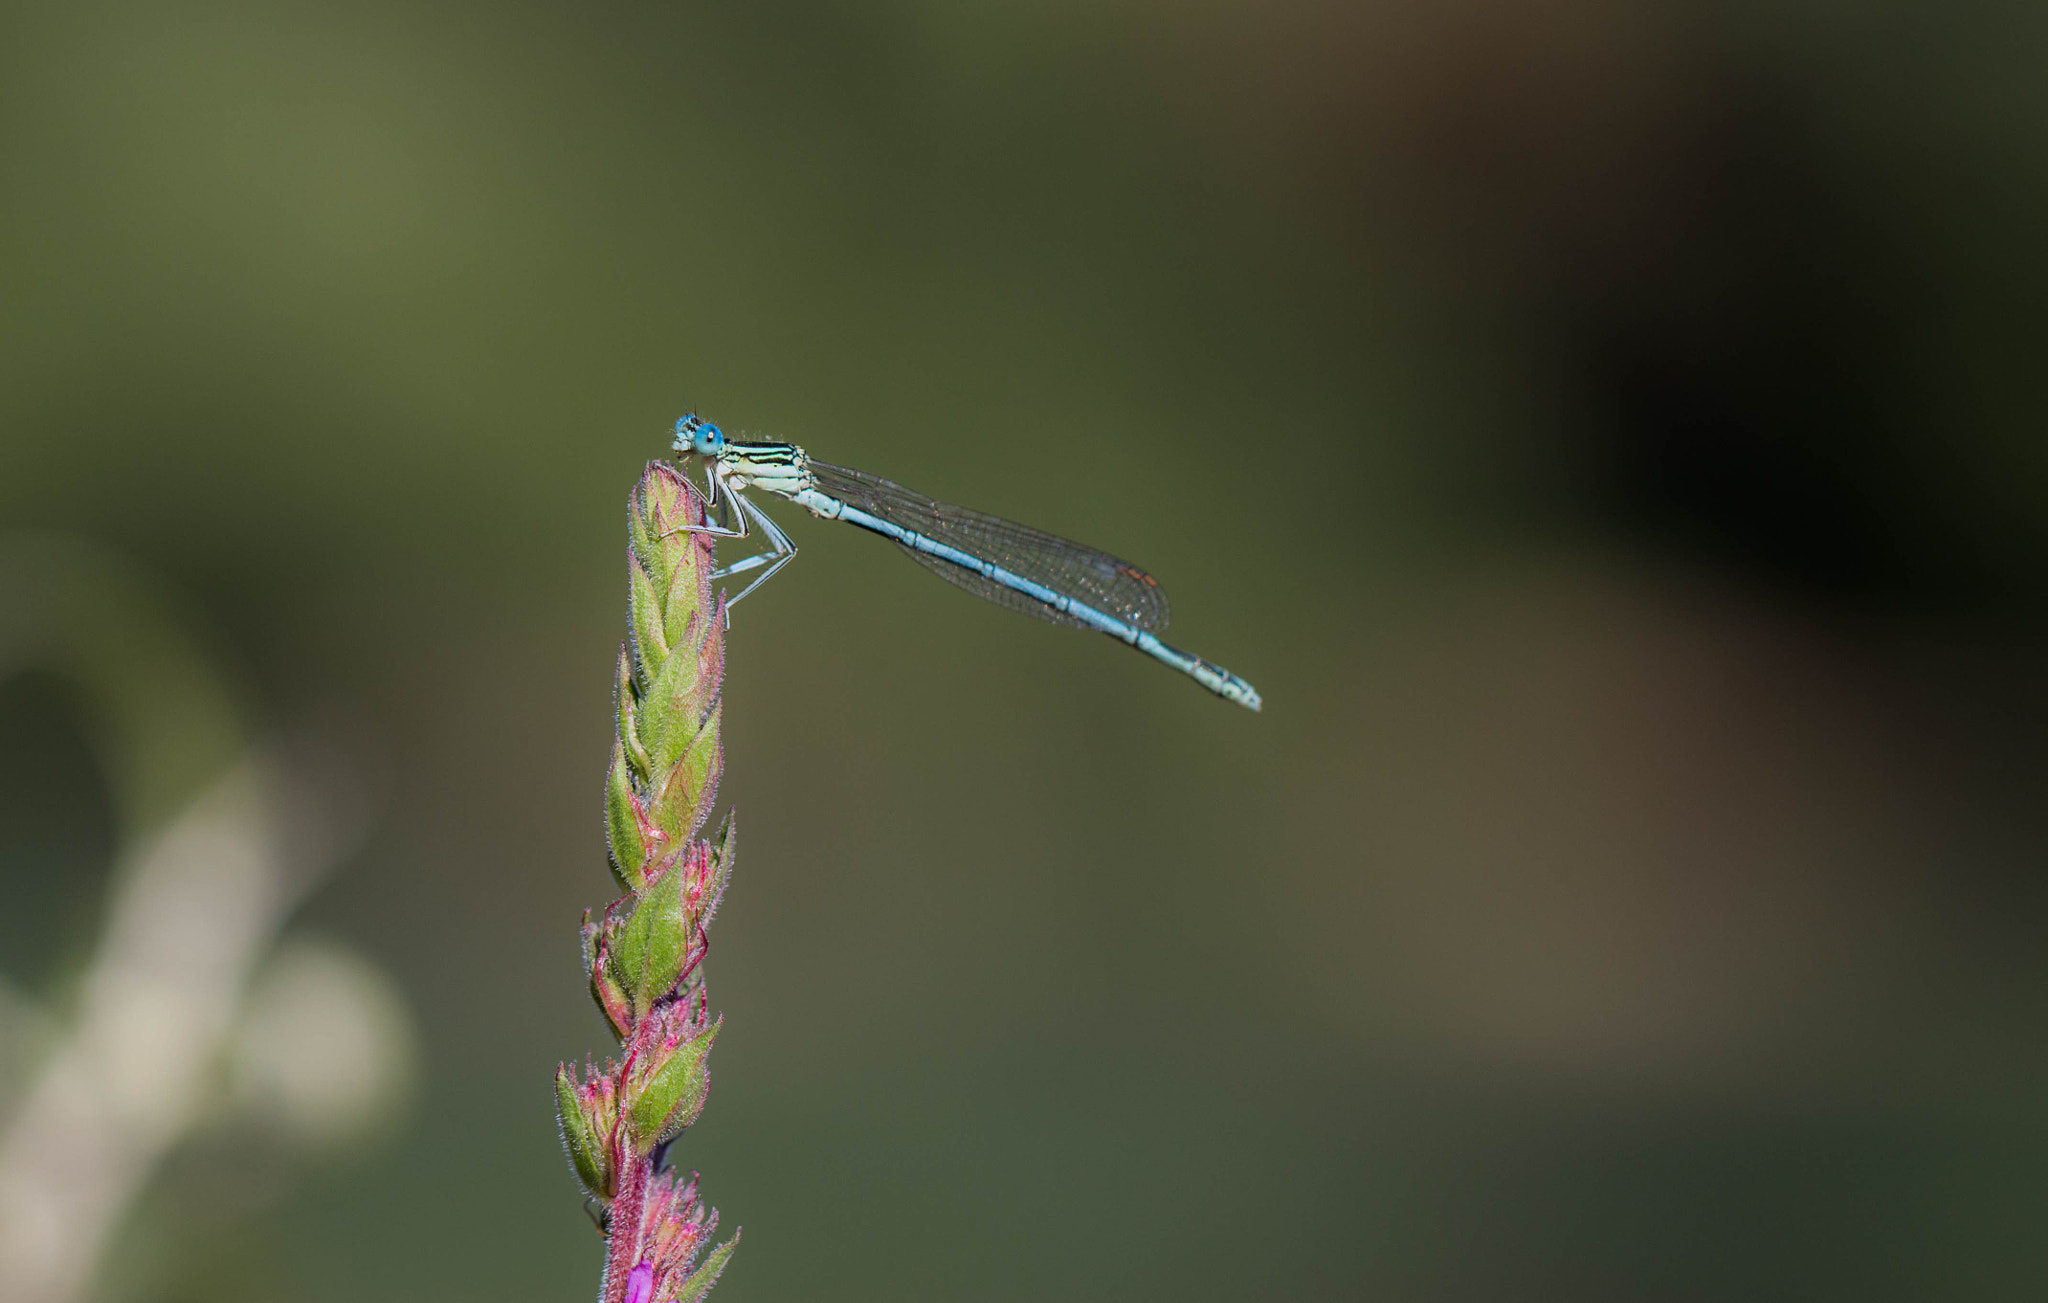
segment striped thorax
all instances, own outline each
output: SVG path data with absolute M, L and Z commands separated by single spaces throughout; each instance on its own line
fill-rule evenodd
M 813 486 L 807 456 L 802 448 L 794 444 L 769 442 L 743 443 L 727 442 L 716 458 L 717 473 L 722 485 L 733 490 L 756 488 L 785 497 L 793 497 Z

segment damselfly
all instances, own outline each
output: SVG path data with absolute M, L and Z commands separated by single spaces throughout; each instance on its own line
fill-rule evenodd
M 714 573 L 719 577 L 761 571 L 728 605 L 728 610 L 788 562 L 796 550 L 786 534 L 744 491 L 755 488 L 782 496 L 820 517 L 845 521 L 894 540 L 916 561 L 948 581 L 1000 606 L 1050 622 L 1106 633 L 1188 675 L 1225 698 L 1258 711 L 1262 700 L 1251 684 L 1219 666 L 1162 642 L 1155 634 L 1166 626 L 1170 608 L 1156 580 L 1139 568 L 1100 551 L 996 517 L 930 499 L 874 475 L 813 460 L 791 443 L 728 441 L 719 427 L 691 414 L 676 422 L 672 450 L 704 462 L 708 507 L 706 523 L 685 528 L 721 537 L 746 538 L 750 521 L 764 534 L 769 550 L 737 560 Z

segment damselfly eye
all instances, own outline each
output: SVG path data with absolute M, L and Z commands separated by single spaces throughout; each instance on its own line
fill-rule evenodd
M 724 448 L 724 437 L 719 427 L 704 421 L 692 412 L 684 416 L 676 422 L 672 445 L 673 450 L 679 453 L 693 453 L 704 456 L 714 456 Z

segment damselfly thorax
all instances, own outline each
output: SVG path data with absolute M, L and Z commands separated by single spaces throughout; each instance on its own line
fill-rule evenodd
M 776 442 L 728 442 L 715 456 L 715 472 L 722 486 L 734 490 L 758 489 L 789 497 L 812 487 L 813 483 L 808 467 L 808 458 L 803 449 L 795 444 Z

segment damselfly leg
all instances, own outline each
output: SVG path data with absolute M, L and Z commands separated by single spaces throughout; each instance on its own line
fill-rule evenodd
M 770 550 L 743 558 L 713 572 L 710 578 L 719 579 L 765 567 L 740 593 L 727 599 L 725 607 L 728 624 L 731 607 L 761 585 L 795 555 L 796 548 L 781 528 L 754 503 L 729 486 L 721 493 L 713 468 L 706 467 L 706 519 L 703 523 L 678 525 L 670 532 L 699 533 L 718 538 L 744 539 L 750 537 L 749 520 L 758 525 L 768 541 Z
M 699 533 L 722 538 L 747 538 L 749 534 L 746 516 L 742 512 L 736 520 L 729 502 L 722 505 L 712 468 L 706 467 L 705 520 L 700 523 L 686 523 L 673 527 L 664 535 L 678 533 Z M 729 490 L 723 496 L 727 501 L 737 496 Z
M 770 544 L 770 550 L 749 556 L 713 572 L 712 579 L 721 578 L 765 567 L 740 593 L 727 599 L 727 611 L 762 584 L 793 558 L 797 550 L 783 530 L 764 512 L 750 500 L 738 493 L 728 490 L 727 499 L 737 503 L 742 513 L 742 528 L 734 537 L 745 537 L 747 533 L 744 522 L 748 516 L 759 526 Z

